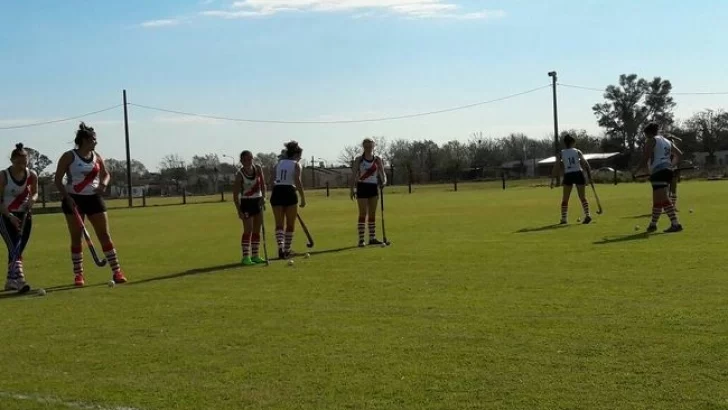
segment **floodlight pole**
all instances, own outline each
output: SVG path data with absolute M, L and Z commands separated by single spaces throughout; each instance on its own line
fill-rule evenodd
M 559 150 L 559 136 L 558 117 L 557 94 L 557 71 L 552 71 L 548 73 L 548 76 L 552 78 L 553 107 L 554 125 L 554 156 L 557 161 Z M 556 186 L 560 185 L 557 177 Z

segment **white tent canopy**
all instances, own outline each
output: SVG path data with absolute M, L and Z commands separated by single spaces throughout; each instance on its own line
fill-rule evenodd
M 587 161 L 595 159 L 600 160 L 608 159 L 616 156 L 621 153 L 593 153 L 591 154 L 584 154 L 584 157 Z M 556 162 L 556 158 L 557 157 L 554 156 L 541 160 L 537 163 L 540 165 L 544 165 L 553 164 Z

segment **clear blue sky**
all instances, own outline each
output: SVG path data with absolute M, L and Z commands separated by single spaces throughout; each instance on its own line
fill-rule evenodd
M 728 58 L 724 42 L 728 35 L 728 2 L 717 0 L 671 1 L 635 0 L 243 0 L 142 0 L 108 1 L 11 0 L 0 2 L 0 127 L 68 117 L 121 103 L 121 90 L 127 88 L 130 102 L 176 110 L 255 119 L 308 120 L 357 119 L 428 111 L 497 98 L 548 84 L 547 71 L 558 70 L 561 83 L 603 88 L 624 73 L 670 78 L 676 91 L 728 91 Z M 334 125 L 239 124 L 196 119 L 130 107 L 132 155 L 154 170 L 163 156 L 172 152 L 188 158 L 197 153 L 235 154 L 243 150 L 278 151 L 286 139 L 299 139 L 307 155 L 334 161 L 343 147 L 373 135 L 407 139 L 428 138 L 441 142 L 453 139 L 467 140 L 473 131 L 496 137 L 515 131 L 542 138 L 552 130 L 551 93 L 546 89 L 522 97 L 452 113 L 400 121 Z M 71 145 L 77 121 L 25 129 L 0 131 L 8 153 L 20 140 L 55 159 Z M 602 98 L 598 92 L 560 88 L 560 127 L 598 130 L 590 107 Z M 84 119 L 99 131 L 99 151 L 107 157 L 124 158 L 122 113 L 121 108 Z M 728 96 L 676 96 L 678 117 L 686 117 L 703 108 L 725 108 Z

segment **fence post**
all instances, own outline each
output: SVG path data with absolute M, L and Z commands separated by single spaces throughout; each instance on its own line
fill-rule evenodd
M 220 188 L 221 202 L 224 202 L 225 201 L 224 190 L 225 192 L 224 187 L 222 187 Z
M 187 204 L 186 195 L 186 188 L 183 188 L 182 197 L 183 201 L 183 205 L 186 205 Z
M 328 180 L 326 183 L 326 196 L 327 198 L 330 197 L 330 185 Z
M 41 185 L 41 194 L 42 208 L 46 208 L 46 184 L 44 181 Z
M 457 192 L 458 190 L 458 182 L 457 175 L 454 179 L 454 191 Z
M 506 180 L 505 171 L 502 171 L 502 189 L 505 190 L 506 188 Z
M 617 185 L 618 183 L 618 175 L 617 171 L 618 172 L 616 168 L 614 170 L 614 185 Z
M 142 206 L 145 207 L 146 207 L 146 190 L 143 189 L 142 192 Z

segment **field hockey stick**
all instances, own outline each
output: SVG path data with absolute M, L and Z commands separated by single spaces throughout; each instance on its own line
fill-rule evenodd
M 29 217 L 30 211 L 28 210 L 24 215 L 21 221 L 21 224 L 19 229 L 18 240 L 14 246 L 10 254 L 11 256 L 10 261 L 8 265 L 8 272 L 21 256 L 20 249 L 22 245 L 23 239 L 23 234 L 25 229 L 26 223 Z
M 297 217 L 300 224 L 304 232 L 307 237 L 308 243 L 305 245 L 309 248 L 313 248 L 314 246 L 314 241 L 306 225 L 300 215 L 301 214 L 297 214 Z
M 599 198 L 594 184 L 593 181 L 590 180 L 590 184 L 593 191 L 593 193 L 595 197 L 597 205 L 597 211 L 596 213 L 600 215 L 603 214 L 603 209 Z
M 96 251 L 93 243 L 79 212 L 75 204 L 73 206 L 73 212 L 78 224 L 82 231 L 83 236 L 93 258 L 96 265 L 100 267 L 106 266 L 107 262 L 106 258 L 100 259 Z
M 380 187 L 380 206 L 381 210 L 380 215 L 382 227 L 383 237 L 383 242 L 387 245 L 391 245 L 391 242 L 388 241 L 386 233 L 385 218 L 384 212 L 385 208 L 384 203 L 384 187 Z
M 691 170 L 697 170 L 700 168 L 697 166 L 685 166 L 687 167 L 682 167 L 674 169 L 673 171 L 675 172 Z M 650 174 L 639 174 L 641 175 L 637 175 L 633 178 L 643 178 L 650 177 Z
M 265 223 L 265 200 L 264 198 L 262 199 L 263 205 L 263 213 L 261 219 L 262 241 L 264 256 L 266 262 L 266 266 L 270 266 L 270 262 L 268 257 L 267 244 L 266 236 Z

